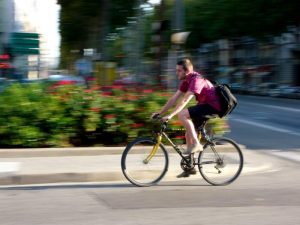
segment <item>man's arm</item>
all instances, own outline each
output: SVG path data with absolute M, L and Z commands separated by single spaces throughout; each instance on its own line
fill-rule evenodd
M 165 120 L 169 120 L 176 115 L 181 111 L 183 110 L 186 105 L 187 105 L 194 95 L 194 93 L 190 91 L 188 91 L 184 96 L 182 99 L 176 106 L 172 113 L 170 113 L 170 115 L 169 115 L 165 117 L 164 116 Z
M 177 101 L 180 97 L 182 94 L 183 96 L 183 91 L 182 93 L 179 89 L 167 102 L 158 113 L 161 115 L 168 111 Z

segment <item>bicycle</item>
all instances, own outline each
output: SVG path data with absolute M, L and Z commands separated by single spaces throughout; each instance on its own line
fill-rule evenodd
M 201 143 L 204 143 L 203 150 L 199 154 L 197 160 L 194 157 L 194 153 L 187 156 L 182 154 L 178 145 L 177 145 L 171 140 L 166 132 L 167 126 L 167 122 L 160 123 L 161 126 L 159 131 L 155 133 L 155 138 L 141 137 L 134 140 L 127 145 L 122 155 L 121 162 L 122 171 L 126 179 L 133 184 L 137 186 L 144 187 L 155 185 L 164 177 L 168 170 L 169 162 L 169 156 L 165 146 L 162 142 L 163 137 L 169 142 L 175 151 L 180 155 L 181 159 L 180 165 L 184 172 L 188 172 L 192 170 L 197 166 L 200 173 L 204 180 L 210 184 L 215 186 L 224 185 L 228 185 L 237 179 L 241 172 L 243 167 L 243 154 L 237 143 L 233 140 L 225 137 L 213 137 L 207 134 L 205 127 L 206 122 L 211 118 L 215 118 L 217 116 L 206 116 L 203 124 L 198 128 L 199 136 Z

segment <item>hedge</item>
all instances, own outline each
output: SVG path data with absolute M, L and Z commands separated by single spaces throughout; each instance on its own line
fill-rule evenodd
M 100 90 L 96 87 L 87 90 L 80 86 L 74 85 L 54 86 L 38 83 L 31 84 L 15 84 L 5 89 L 0 95 L 0 147 L 41 147 L 88 146 L 111 145 L 124 145 L 138 136 L 143 135 L 151 135 L 151 130 L 158 127 L 158 123 L 153 122 L 149 118 L 152 113 L 158 111 L 165 103 L 170 95 L 170 93 L 162 91 L 155 91 L 152 89 L 145 89 L 127 88 L 116 86 L 103 88 Z M 227 121 L 223 119 L 215 119 L 209 121 L 208 126 L 213 133 L 217 135 L 221 135 L 228 130 Z M 178 138 L 178 141 L 182 141 L 183 132 L 181 124 L 174 118 L 170 123 L 169 129 L 180 132 L 173 133 L 173 137 Z

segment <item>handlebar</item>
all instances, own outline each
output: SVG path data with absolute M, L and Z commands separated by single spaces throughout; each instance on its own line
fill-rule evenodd
M 168 121 L 163 122 L 161 121 L 162 117 L 161 118 L 160 114 L 156 114 L 151 118 L 154 120 L 159 120 L 161 124 L 161 131 L 164 131 L 167 127 Z
M 161 117 L 159 113 L 156 113 L 152 118 L 153 120 L 157 120 L 162 118 Z

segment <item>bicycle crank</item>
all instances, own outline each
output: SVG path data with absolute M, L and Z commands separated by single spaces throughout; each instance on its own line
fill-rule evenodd
M 183 171 L 187 172 L 193 169 L 194 169 L 195 165 L 195 160 L 192 154 L 191 156 L 187 156 L 183 157 L 186 159 L 182 159 L 180 163 L 180 165 Z

